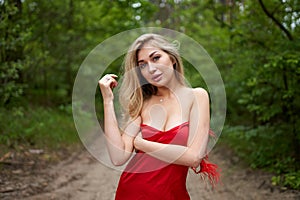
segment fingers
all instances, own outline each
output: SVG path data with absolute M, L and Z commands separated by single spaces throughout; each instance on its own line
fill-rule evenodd
M 117 87 L 118 83 L 116 80 L 116 79 L 118 76 L 114 74 L 107 74 L 99 80 L 99 84 L 100 86 L 113 88 Z

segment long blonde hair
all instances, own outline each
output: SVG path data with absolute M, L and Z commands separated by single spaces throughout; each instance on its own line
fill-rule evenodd
M 157 92 L 157 88 L 147 82 L 141 74 L 140 70 L 137 66 L 137 58 L 139 50 L 142 49 L 145 44 L 150 45 L 153 47 L 158 48 L 170 55 L 170 59 L 174 62 L 173 68 L 177 71 L 174 72 L 177 79 L 182 85 L 186 85 L 183 77 L 184 75 L 183 64 L 180 56 L 176 44 L 172 43 L 167 40 L 162 36 L 157 34 L 144 34 L 137 38 L 130 47 L 125 57 L 123 65 L 124 77 L 120 89 L 119 100 L 121 105 L 123 109 L 123 113 L 126 119 L 130 118 L 134 119 L 138 117 L 140 114 L 143 106 L 143 102 Z

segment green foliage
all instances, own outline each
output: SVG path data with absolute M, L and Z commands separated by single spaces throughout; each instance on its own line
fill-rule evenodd
M 7 1 L 2 2 L 0 5 L 1 18 L 0 23 L 0 70 L 1 68 L 0 77 L 0 82 L 1 86 L 0 91 L 0 105 L 3 106 L 13 102 L 21 97 L 24 89 L 26 85 L 23 80 L 22 74 L 21 72 L 29 66 L 30 61 L 29 57 L 24 55 L 23 52 L 25 43 L 30 39 L 31 33 L 29 27 L 26 27 L 28 21 L 26 18 L 22 18 L 21 8 L 14 5 Z
M 16 99 L 20 97 L 23 93 L 23 90 L 26 84 L 18 83 L 19 76 L 18 71 L 22 70 L 23 66 L 21 62 L 6 62 L 1 64 L 1 68 L 0 81 L 2 85 L 0 89 L 1 103 L 1 105 L 4 105 L 14 98 Z
M 300 189 L 300 179 L 294 175 L 299 174 L 299 170 L 296 163 L 292 148 L 294 141 L 291 141 L 289 137 L 286 135 L 290 128 L 281 126 L 279 130 L 277 126 L 273 126 L 265 125 L 254 128 L 253 127 L 237 126 L 225 127 L 223 132 L 222 139 L 224 141 L 232 147 L 239 157 L 243 159 L 253 168 L 263 168 L 267 170 L 276 174 L 272 179 L 273 185 L 282 185 L 287 187 L 291 187 L 296 189 Z
M 1 129 L 0 138 L 0 144 L 10 147 L 15 147 L 21 144 L 25 144 L 25 145 L 43 148 L 43 147 L 58 148 L 62 145 L 78 142 L 78 138 L 76 130 L 74 124 L 71 111 L 71 107 L 62 107 L 58 109 L 47 108 L 39 107 L 31 107 L 27 109 L 22 107 L 9 110 L 1 108 L 0 117 L 0 131 Z
M 205 48 L 217 65 L 223 77 L 227 94 L 227 125 L 222 137 L 254 168 L 266 168 L 276 174 L 273 179 L 273 183 L 299 189 L 299 168 L 300 158 L 299 154 L 300 138 L 299 130 L 300 118 L 298 112 L 300 108 L 300 63 L 300 42 L 298 37 L 300 33 L 299 12 L 299 0 L 278 1 L 274 0 L 253 1 L 249 0 L 223 1 L 199 0 L 177 1 L 119 0 L 113 1 L 103 0 L 79 1 L 75 0 L 61 1 L 56 0 L 48 1 L 21 0 L 11 1 L 3 0 L 0 4 L 0 102 L 1 106 L 0 121 L 0 142 L 9 146 L 25 143 L 29 145 L 42 145 L 46 143 L 54 144 L 71 139 L 74 129 L 69 108 L 57 109 L 58 105 L 70 105 L 73 83 L 77 70 L 88 53 L 102 41 L 122 31 L 145 26 L 158 26 L 183 32 L 200 43 Z M 187 80 L 194 87 L 206 87 L 201 75 L 188 62 L 184 61 Z M 96 92 L 96 106 L 98 119 L 101 121 L 103 113 L 99 88 Z M 107 72 L 118 73 L 121 62 L 120 57 L 108 67 Z
M 202 76 L 201 75 L 193 65 L 192 65 L 184 59 L 183 58 L 184 71 L 185 69 L 184 73 L 186 80 L 191 87 L 201 87 L 206 89 L 207 90 L 208 90 L 207 86 L 204 81 Z
M 249 111 L 255 114 L 256 120 L 263 123 L 266 122 L 276 123 L 280 121 L 290 121 L 289 118 L 297 114 L 296 111 L 300 109 L 299 99 L 300 91 L 297 86 L 299 83 L 299 78 L 300 58 L 298 54 L 286 53 L 283 55 L 278 55 L 270 57 L 262 67 L 258 67 L 253 73 L 253 76 L 248 78 L 245 82 L 245 88 L 251 92 L 242 94 L 241 98 L 239 99 L 239 103 L 246 106 Z
M 237 153 L 247 161 L 251 167 L 258 168 L 263 168 L 276 173 L 272 181 L 277 184 L 299 189 L 299 179 L 295 178 L 289 178 L 289 174 L 293 174 L 298 173 L 300 160 L 299 153 L 300 140 L 299 129 L 300 118 L 297 112 L 300 107 L 299 99 L 300 91 L 298 86 L 300 81 L 299 71 L 300 67 L 299 50 L 299 40 L 293 38 L 299 31 L 299 24 L 292 20 L 288 9 L 296 15 L 299 15 L 295 1 L 280 3 L 273 1 L 263 1 L 268 13 L 272 15 L 273 19 L 269 17 L 260 4 L 255 2 L 246 1 L 242 6 L 243 10 L 235 10 L 232 14 L 235 18 L 228 24 L 231 32 L 231 48 L 228 54 L 230 62 L 229 64 L 230 68 L 225 71 L 227 84 L 228 108 L 228 121 L 231 127 L 227 127 L 224 132 L 227 142 L 235 149 Z M 279 23 L 284 24 L 285 30 L 277 24 Z
M 300 171 L 296 171 L 298 172 L 292 172 L 282 175 L 284 176 L 277 175 L 279 176 L 273 176 L 272 179 L 272 184 L 275 185 L 283 185 L 292 188 L 299 189 L 300 187 Z
M 237 64 L 233 66 L 232 71 L 237 75 L 230 75 L 231 82 L 228 88 L 233 96 L 229 101 L 233 100 L 242 106 L 239 112 L 239 117 L 231 121 L 234 125 L 242 123 L 248 126 L 248 128 L 230 136 L 232 145 L 239 149 L 239 154 L 247 160 L 253 168 L 266 168 L 275 173 L 280 177 L 284 177 L 276 183 L 291 187 L 295 187 L 300 180 L 284 178 L 287 174 L 296 173 L 299 169 L 299 157 L 298 155 L 300 142 L 299 129 L 299 117 L 296 111 L 300 109 L 299 96 L 300 91 L 297 86 L 300 80 L 299 75 L 299 41 L 291 41 L 281 33 L 279 28 L 275 26 L 270 21 L 266 21 L 267 17 L 258 12 L 262 9 L 254 4 L 248 7 L 249 12 L 256 12 L 258 16 L 246 15 L 250 19 L 248 23 L 254 23 L 259 19 L 259 23 L 254 24 L 249 27 L 245 22 L 249 20 L 242 20 L 243 24 L 238 25 L 246 29 L 237 31 L 244 37 L 235 37 L 235 41 L 240 45 L 236 47 L 238 51 L 242 51 L 241 60 L 234 60 Z M 239 145 L 237 139 L 243 140 L 247 148 Z M 283 12 L 279 12 L 275 15 L 278 20 L 284 19 L 279 16 Z M 250 34 L 254 27 L 258 27 L 255 31 L 255 36 Z M 270 11 L 275 4 L 270 4 L 268 8 Z M 237 109 L 230 107 L 230 113 Z M 282 180 L 289 180 L 289 183 Z M 234 81 L 239 84 L 233 84 Z M 248 41 L 244 40 L 248 37 Z
M 296 188 L 299 189 L 300 187 L 300 170 L 296 171 L 298 172 L 291 172 L 284 175 L 284 177 L 283 184 L 287 186 L 292 188 Z
M 0 20 L 1 36 L 0 47 L 1 71 L 0 82 L 3 86 L 0 91 L 2 104 L 6 104 L 14 97 L 21 96 L 31 102 L 46 105 L 54 105 L 67 104 L 71 102 L 71 96 L 74 78 L 81 63 L 89 52 L 92 49 L 102 41 L 112 35 L 130 29 L 140 27 L 144 22 L 141 18 L 150 19 L 156 8 L 148 1 L 105 1 L 100 2 L 95 0 L 86 2 L 84 1 L 68 0 L 67 2 L 55 1 L 37 1 L 29 0 L 27 1 L 15 1 L 19 4 L 15 4 L 10 1 L 6 1 L 0 4 L 1 10 L 1 22 Z

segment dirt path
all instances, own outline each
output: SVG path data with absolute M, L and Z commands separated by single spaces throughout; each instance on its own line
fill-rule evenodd
M 119 177 L 121 172 L 109 168 L 97 161 L 86 151 L 75 153 L 67 159 L 54 166 L 49 167 L 43 170 L 40 174 L 36 174 L 34 179 L 28 179 L 27 187 L 22 188 L 18 190 L 0 194 L 0 199 L 7 200 L 13 199 L 36 200 L 45 200 L 49 199 L 56 200 L 109 200 L 113 199 Z M 189 171 L 187 186 L 192 200 L 196 200 L 200 199 L 207 200 L 234 200 L 236 199 L 241 200 L 290 199 L 300 199 L 300 191 L 285 190 L 272 186 L 270 182 L 271 175 L 241 167 L 241 163 L 230 152 L 223 148 L 216 148 L 211 156 L 211 160 L 221 166 L 222 170 L 222 179 L 223 185 L 219 186 L 217 190 L 213 190 L 191 171 Z M 36 186 L 40 191 L 34 191 L 35 195 L 30 195 L 25 191 Z

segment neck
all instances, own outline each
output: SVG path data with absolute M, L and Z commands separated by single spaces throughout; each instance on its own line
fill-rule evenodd
M 158 88 L 157 93 L 156 95 L 161 97 L 162 98 L 169 98 L 172 94 L 176 93 L 176 91 L 177 89 L 182 87 L 182 85 L 177 81 L 173 84 L 171 84 L 167 86 L 159 87 Z

